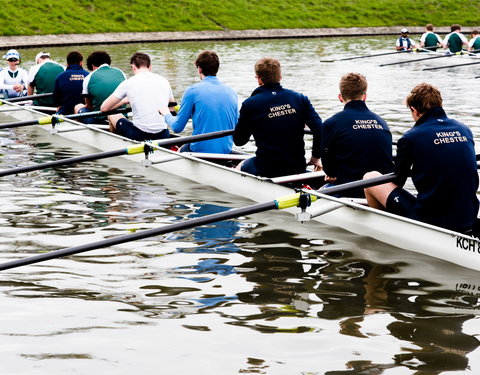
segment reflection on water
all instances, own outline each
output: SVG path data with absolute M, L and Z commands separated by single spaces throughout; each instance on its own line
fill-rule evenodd
M 1 336 L 7 344 L 0 351 L 6 374 L 41 374 L 101 373 L 130 374 L 138 369 L 151 373 L 161 367 L 161 373 L 230 374 L 439 374 L 449 372 L 479 371 L 480 287 L 479 274 L 432 258 L 398 249 L 316 223 L 298 224 L 289 215 L 276 212 L 240 218 L 7 271 L 0 273 Z M 247 200 L 155 171 L 140 172 L 133 163 L 111 159 L 3 178 L 0 182 L 2 262 L 223 211 L 251 203 Z M 395 61 L 398 55 L 323 64 L 322 59 L 337 59 L 391 48 L 391 38 L 346 38 L 151 44 L 107 46 L 115 65 L 129 73 L 128 57 L 138 49 L 153 55 L 154 69 L 169 78 L 178 100 L 186 87 L 198 79 L 192 62 L 200 49 L 217 49 L 222 61 L 220 78 L 238 91 L 240 102 L 255 88 L 253 65 L 258 58 L 269 55 L 282 60 L 285 86 L 307 93 L 323 119 L 342 109 L 336 97 L 339 77 L 349 71 L 361 71 L 370 80 L 368 106 L 386 118 L 397 138 L 411 125 L 410 115 L 401 100 L 416 83 L 429 80 L 443 90 L 446 112 L 470 125 L 476 135 L 480 128 L 477 106 L 478 86 L 473 78 L 478 72 L 475 67 L 422 72 L 425 62 L 379 68 L 378 64 Z M 1 169 L 93 152 L 91 147 L 52 143 L 50 138 L 29 128 L 0 131 Z M 71 48 L 51 48 L 52 55 L 59 61 Z M 21 51 L 27 68 L 37 50 Z M 96 48 L 81 46 L 84 55 Z M 1 121 L 11 121 L 4 113 Z

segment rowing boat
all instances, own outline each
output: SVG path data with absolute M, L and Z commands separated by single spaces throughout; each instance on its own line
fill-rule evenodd
M 318 197 L 305 211 L 300 212 L 299 207 L 286 210 L 296 215 L 299 221 L 315 220 L 328 225 L 340 227 L 358 235 L 367 236 L 399 248 L 431 256 L 475 270 L 480 271 L 480 241 L 476 238 L 367 207 L 363 204 L 348 198 L 338 198 L 323 194 L 319 191 L 303 189 L 305 193 Z M 272 179 L 256 177 L 215 162 L 215 155 L 208 154 L 204 159 L 197 154 L 180 153 L 164 148 L 156 148 L 153 155 L 130 155 L 120 156 L 138 164 L 139 172 L 148 174 L 151 167 L 201 184 L 215 187 L 225 192 L 250 199 L 255 202 L 269 201 L 278 197 L 291 194 L 293 189 L 284 183 L 300 179 L 305 176 L 288 176 L 284 178 Z M 57 124 L 53 130 L 51 126 L 41 125 L 33 126 L 34 131 L 51 132 L 51 143 L 67 140 L 90 145 L 101 151 L 113 150 L 136 143 L 95 126 L 79 124 L 69 120 L 68 123 Z M 34 116 L 39 116 L 40 112 L 30 109 L 24 111 L 12 112 L 8 116 L 23 119 Z

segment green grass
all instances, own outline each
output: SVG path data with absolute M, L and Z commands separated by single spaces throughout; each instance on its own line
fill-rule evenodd
M 149 0 L 98 0 L 94 1 L 76 0 L 17 0 L 12 2 L 3 2 L 0 11 L 1 27 L 0 35 L 18 35 L 115 32 L 182 31 L 215 30 L 230 29 L 235 30 L 248 29 L 350 27 L 397 26 L 399 25 L 422 26 L 430 22 L 437 26 L 447 26 L 456 22 L 464 26 L 477 26 L 480 9 L 480 2 L 469 0 L 353 0 L 347 1 L 325 0 L 286 0 L 275 2 L 268 0 L 174 0 L 155 1 Z

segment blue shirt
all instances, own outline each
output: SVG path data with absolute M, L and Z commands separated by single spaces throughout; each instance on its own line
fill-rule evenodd
M 416 122 L 415 126 L 404 134 L 398 141 L 397 154 L 395 161 L 395 172 L 399 178 L 396 182 L 399 186 L 403 185 L 410 174 L 418 193 L 415 212 L 419 220 L 435 225 L 454 230 L 464 230 L 472 227 L 478 214 L 479 204 L 476 194 L 479 184 L 476 157 L 472 132 L 467 126 L 453 119 L 449 119 L 442 108 L 438 107 L 428 111 Z
M 325 172 L 328 176 L 337 178 L 335 184 L 341 184 L 362 179 L 365 173 L 372 171 L 377 171 L 383 174 L 392 172 L 393 168 L 392 145 L 392 137 L 388 126 L 384 120 L 374 113 L 370 111 L 363 100 L 352 100 L 345 104 L 344 110 L 336 114 L 325 121 L 322 127 L 321 147 L 322 153 L 322 164 Z
M 224 84 L 215 76 L 206 76 L 201 82 L 194 84 L 187 88 L 183 96 L 179 112 L 175 117 L 170 114 L 165 116 L 165 120 L 175 133 L 183 131 L 190 117 L 193 123 L 193 135 L 208 133 L 217 131 L 234 129 L 238 118 L 238 101 L 236 93 L 230 88 Z M 196 152 L 221 153 L 230 153 L 233 145 L 232 136 L 213 139 L 189 144 L 191 151 Z
M 253 134 L 257 147 L 255 161 L 256 168 L 261 176 L 272 177 L 303 173 L 306 169 L 304 134 L 305 124 L 312 130 L 313 136 L 312 156 L 320 158 L 320 132 L 322 121 L 309 100 L 305 95 L 291 90 L 285 89 L 278 83 L 257 87 L 249 98 L 244 101 L 240 110 L 239 120 L 233 136 L 235 144 L 239 146 L 246 144 Z
M 58 113 L 66 115 L 67 114 L 73 114 L 75 104 L 84 103 L 82 95 L 82 87 L 85 76 L 89 75 L 89 72 L 85 70 L 79 65 L 71 65 L 66 68 L 66 70 L 58 75 L 55 81 L 55 86 L 53 92 L 53 97 L 54 105 L 61 108 Z

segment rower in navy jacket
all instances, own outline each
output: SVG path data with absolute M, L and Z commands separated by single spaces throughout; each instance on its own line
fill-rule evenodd
M 365 173 L 374 170 L 384 173 L 389 173 L 393 171 L 392 148 L 392 137 L 387 124 L 381 117 L 369 110 L 365 103 L 368 84 L 365 76 L 357 73 L 348 73 L 341 78 L 339 85 L 340 92 L 338 96 L 340 102 L 345 104 L 343 111 L 336 114 L 325 121 L 322 127 L 321 146 L 321 155 L 323 167 L 326 174 L 325 179 L 329 185 L 341 184 L 362 179 Z M 363 189 L 347 195 L 354 197 L 364 197 Z
M 413 118 L 416 122 L 414 127 L 408 131 L 399 139 L 394 171 L 398 177 L 395 183 L 389 183 L 364 189 L 370 206 L 378 208 L 386 208 L 390 212 L 463 233 L 469 233 L 474 226 L 478 214 L 479 204 L 476 193 L 479 185 L 476 157 L 472 132 L 467 126 L 453 119 L 448 118 L 442 107 L 442 98 L 438 89 L 428 84 L 424 83 L 415 87 L 407 98 L 407 105 L 411 110 Z M 401 188 L 405 183 L 407 176 L 411 176 L 418 193 L 417 198 Z M 366 173 L 365 178 L 378 176 L 377 172 Z
M 237 168 L 249 173 L 266 177 L 274 177 L 302 173 L 306 171 L 304 132 L 305 125 L 312 129 L 313 136 L 312 156 L 308 164 L 314 165 L 316 170 L 321 170 L 320 157 L 320 132 L 322 121 L 307 97 L 297 92 L 283 88 L 280 83 L 282 77 L 280 63 L 277 59 L 269 58 L 264 58 L 255 63 L 255 72 L 259 87 L 253 91 L 252 95 L 243 102 L 233 137 L 235 145 L 241 146 L 247 143 L 253 134 L 257 148 L 255 157 L 250 158 L 241 163 Z
M 83 55 L 77 51 L 70 51 L 66 57 L 67 63 L 67 69 L 56 77 L 53 93 L 53 98 L 54 104 L 57 108 L 57 113 L 59 114 L 66 115 L 73 114 L 75 105 L 83 102 L 82 90 L 85 77 L 90 73 L 83 68 Z

